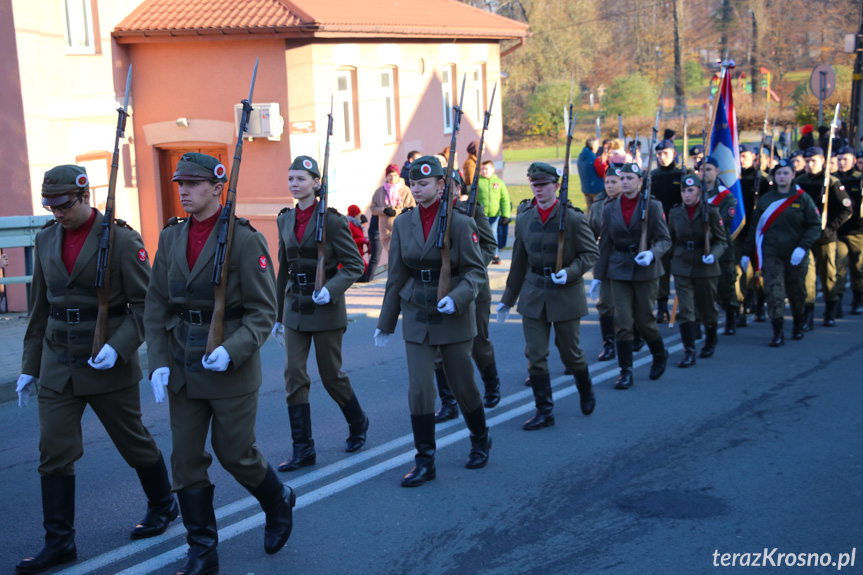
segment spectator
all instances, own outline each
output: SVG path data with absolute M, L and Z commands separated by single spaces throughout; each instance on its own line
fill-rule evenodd
M 792 138 L 793 134 L 790 125 L 785 125 L 783 132 L 779 134 L 778 141 L 778 147 L 780 151 L 783 158 L 787 158 L 791 152 Z
M 577 165 L 581 186 L 581 190 L 585 197 L 587 208 L 589 209 L 596 195 L 602 190 L 604 185 L 602 180 L 597 173 L 594 164 L 597 158 L 597 152 L 599 148 L 599 140 L 594 137 L 589 137 L 586 141 L 585 146 L 577 158 Z
M 812 124 L 807 124 L 802 127 L 801 132 L 802 136 L 798 141 L 798 150 L 804 151 L 810 148 L 815 146 L 815 142 L 814 138 L 813 133 L 814 128 Z
M 462 174 L 464 177 L 464 183 L 468 188 L 472 185 L 476 168 L 477 156 L 479 148 L 480 142 L 478 139 L 469 143 L 467 147 L 468 156 L 467 158 L 462 166 Z
M 499 250 L 505 247 L 507 239 L 507 230 L 511 212 L 511 200 L 504 182 L 496 175 L 493 161 L 483 161 L 480 167 L 480 175 L 477 186 L 477 201 L 483 208 L 493 232 L 497 239 L 497 247 L 491 264 L 500 264 Z
M 401 169 L 400 176 L 407 186 L 408 185 L 409 179 L 409 174 L 410 166 L 415 159 L 421 156 L 421 152 L 413 150 L 409 152 L 406 160 L 404 164 Z
M 355 205 L 348 206 L 348 213 L 347 218 L 352 236 L 360 254 L 363 258 L 366 267 L 364 271 L 367 271 L 368 262 L 365 256 L 369 254 L 369 241 L 362 226 L 367 221 L 364 214 L 363 215 L 359 207 Z
M 6 254 L 0 254 L 0 270 L 5 269 L 8 265 L 9 261 L 8 260 L 8 255 Z
M 397 165 L 388 165 L 385 171 L 385 182 L 374 192 L 371 204 L 371 219 L 369 229 L 369 236 L 370 254 L 366 271 L 358 281 L 363 282 L 371 281 L 374 277 L 382 250 L 389 250 L 392 228 L 394 219 L 403 208 L 416 206 L 416 204 L 409 188 L 399 174 L 399 169 Z

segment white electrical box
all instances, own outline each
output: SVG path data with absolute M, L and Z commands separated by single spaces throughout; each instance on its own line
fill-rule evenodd
M 280 108 L 278 103 L 252 103 L 253 109 L 249 117 L 248 130 L 243 135 L 245 139 L 252 140 L 255 138 L 266 138 L 272 141 L 279 141 L 283 131 L 284 121 L 280 114 Z M 238 131 L 243 109 L 243 104 L 235 104 L 235 125 Z

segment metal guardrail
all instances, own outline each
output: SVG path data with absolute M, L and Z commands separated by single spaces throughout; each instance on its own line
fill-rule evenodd
M 53 219 L 53 215 L 44 215 L 0 217 L 0 249 L 13 248 L 24 248 L 25 256 L 25 276 L 0 277 L 0 285 L 26 284 L 27 300 L 29 302 L 34 261 L 33 260 L 33 250 L 36 235 L 48 221 Z

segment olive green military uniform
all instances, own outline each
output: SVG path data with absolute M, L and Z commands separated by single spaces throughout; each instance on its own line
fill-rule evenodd
M 840 300 L 845 289 L 846 278 L 850 270 L 851 282 L 851 287 L 853 295 L 852 314 L 863 305 L 863 218 L 861 218 L 861 201 L 863 194 L 861 187 L 861 179 L 863 175 L 860 171 L 853 169 L 848 172 L 836 172 L 838 177 L 852 203 L 850 218 L 839 228 L 836 258 L 837 271 L 836 276 L 836 286 Z
M 588 222 L 597 240 L 599 239 L 601 230 L 602 216 L 606 203 L 611 203 L 604 189 L 596 197 L 588 213 Z M 602 282 L 600 286 L 600 292 L 599 297 L 596 303 L 596 308 L 600 318 L 611 318 L 613 321 L 614 313 L 614 303 L 611 282 Z
M 671 208 L 681 202 L 681 180 L 685 172 L 680 166 L 673 163 L 669 166 L 655 168 L 651 173 L 651 196 L 661 202 L 663 212 L 667 218 Z M 663 272 L 660 276 L 656 298 L 660 303 L 660 308 L 663 308 L 663 302 L 667 303 L 670 293 L 670 282 L 672 253 L 670 249 L 661 256 Z
M 737 200 L 727 187 L 720 190 L 719 184 L 714 182 L 714 186 L 709 195 L 708 202 L 717 208 L 724 226 L 726 247 L 719 259 L 720 274 L 717 285 L 717 299 L 721 307 L 726 310 L 735 311 L 739 308 L 739 290 L 737 260 L 735 256 L 734 242 L 731 229 L 737 208 Z
M 205 352 L 214 302 L 214 287 L 211 282 L 220 224 L 214 227 L 195 264 L 190 271 L 186 253 L 191 224 L 190 220 L 171 220 L 161 233 L 146 300 L 145 320 L 150 368 L 170 367 L 170 378 L 168 388 L 173 445 L 172 464 L 175 491 L 199 489 L 211 485 L 207 470 L 213 458 L 205 451 L 205 442 L 212 423 L 212 447 L 221 464 L 242 485 L 250 490 L 264 481 L 269 464 L 254 444 L 258 394 L 262 379 L 259 349 L 267 339 L 276 320 L 276 304 L 274 274 L 265 238 L 243 218 L 236 221 L 227 269 L 224 340 L 221 344 L 230 355 L 231 363 L 225 372 L 205 370 L 201 362 Z

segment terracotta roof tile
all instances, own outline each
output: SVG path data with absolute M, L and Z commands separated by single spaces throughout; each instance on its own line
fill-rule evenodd
M 527 35 L 527 25 L 477 9 L 455 0 L 301 0 L 146 0 L 114 29 L 113 35 L 128 42 L 152 36 L 199 35 L 243 33 L 259 35 L 319 37 L 361 37 L 366 36 L 417 37 L 521 38 Z

